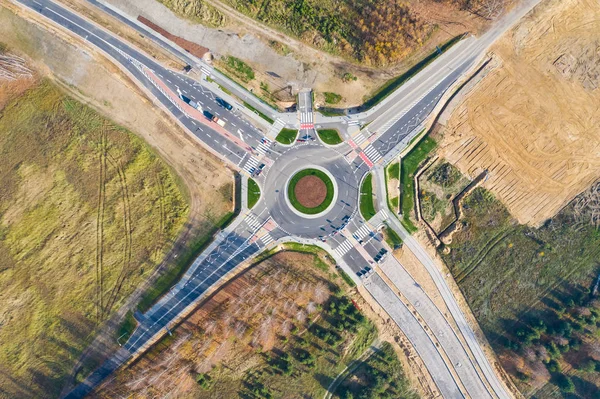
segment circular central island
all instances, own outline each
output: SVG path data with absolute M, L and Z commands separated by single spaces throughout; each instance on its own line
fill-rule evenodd
M 321 170 L 313 168 L 309 168 L 298 171 L 293 175 L 288 184 L 287 193 L 290 203 L 298 212 L 308 215 L 314 215 L 319 214 L 328 209 L 332 202 L 335 194 L 334 184 L 328 174 Z

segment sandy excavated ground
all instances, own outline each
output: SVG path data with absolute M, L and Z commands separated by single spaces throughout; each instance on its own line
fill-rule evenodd
M 446 127 L 440 153 L 471 178 L 486 168 L 491 173 L 484 185 L 504 203 L 519 222 L 538 225 L 555 214 L 567 203 L 600 177 L 600 90 L 595 87 L 600 86 L 600 6 L 595 0 L 553 0 L 543 4 L 492 47 L 492 51 L 501 61 L 501 66 L 490 72 L 454 111 Z

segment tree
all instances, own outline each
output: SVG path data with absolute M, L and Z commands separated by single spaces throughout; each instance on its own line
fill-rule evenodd
M 571 378 L 563 374 L 557 374 L 554 379 L 556 384 L 562 392 L 569 393 L 573 393 L 575 390 L 575 388 Z

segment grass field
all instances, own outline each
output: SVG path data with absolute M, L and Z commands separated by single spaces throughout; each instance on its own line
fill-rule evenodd
M 252 179 L 248 179 L 248 196 L 247 200 L 248 204 L 248 208 L 250 209 L 254 207 L 260 198 L 261 194 L 260 188 L 256 182 L 256 181 Z
M 369 173 L 365 178 L 361 186 L 360 195 L 360 212 L 363 218 L 368 221 L 370 219 L 376 214 L 374 203 L 374 198 L 372 180 L 372 174 Z
M 282 144 L 288 145 L 293 143 L 295 141 L 298 134 L 298 130 L 293 129 L 283 128 L 276 137 L 276 141 Z
M 583 298 L 595 300 L 589 293 L 598 276 L 600 252 L 600 233 L 590 222 L 584 211 L 576 210 L 572 203 L 538 229 L 517 224 L 503 205 L 486 190 L 477 187 L 465 200 L 463 229 L 454 234 L 449 254 L 441 254 L 459 285 L 484 332 L 523 392 L 530 394 L 545 384 L 550 377 L 541 361 L 545 357 L 530 356 L 529 349 L 538 354 L 537 345 L 544 345 L 555 339 L 552 333 L 561 320 L 570 321 L 564 316 L 556 317 L 557 310 L 575 316 L 580 313 L 587 317 L 582 307 L 569 310 L 569 302 L 574 299 L 576 304 Z M 579 365 L 590 355 L 596 356 L 591 348 L 600 343 L 597 338 L 583 338 L 587 327 L 572 335 L 584 340 L 587 356 L 565 355 L 562 365 L 569 371 L 568 364 Z M 522 338 L 518 330 L 529 331 L 538 325 L 540 319 L 548 327 L 542 332 L 542 338 L 533 337 L 533 348 L 517 348 L 507 344 Z M 545 387 L 540 397 L 563 397 L 558 390 Z M 592 384 L 600 387 L 600 380 L 590 375 L 586 375 L 587 384 L 576 382 L 577 387 Z M 527 370 L 535 370 L 528 377 Z M 579 397 L 594 397 L 586 394 Z
M 323 212 L 332 202 L 334 194 L 334 188 L 333 183 L 327 174 L 317 169 L 312 169 L 308 168 L 300 171 L 293 176 L 288 185 L 288 197 L 292 205 L 299 211 L 306 214 L 317 214 Z M 294 189 L 299 180 L 306 176 L 315 176 L 322 180 L 325 183 L 327 191 L 325 198 L 321 204 L 315 207 L 309 208 L 302 205 L 296 197 Z
M 188 208 L 174 175 L 143 141 L 107 120 L 89 108 L 68 97 L 48 81 L 43 82 L 8 104 L 0 115 L 0 323 L 0 384 L 9 397 L 56 397 L 79 354 L 91 339 L 97 323 L 104 320 L 121 304 L 123 300 L 159 263 L 186 219 Z
M 331 145 L 334 145 L 342 143 L 343 141 L 339 133 L 336 129 L 320 129 L 316 131 L 318 132 L 319 137 L 324 143 Z
M 401 191 L 402 217 L 401 221 L 404 226 L 409 232 L 415 232 L 417 229 L 410 217 L 414 212 L 414 175 L 418 167 L 429 154 L 436 146 L 436 142 L 431 137 L 425 137 L 405 156 L 402 159 L 402 165 L 400 179 Z

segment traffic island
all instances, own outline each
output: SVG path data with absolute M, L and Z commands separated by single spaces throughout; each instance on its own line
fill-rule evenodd
M 287 191 L 287 198 L 292 209 L 296 211 L 300 214 L 314 216 L 319 215 L 328 210 L 333 203 L 336 192 L 333 178 L 327 171 L 314 168 L 308 168 L 296 172 L 288 182 Z

